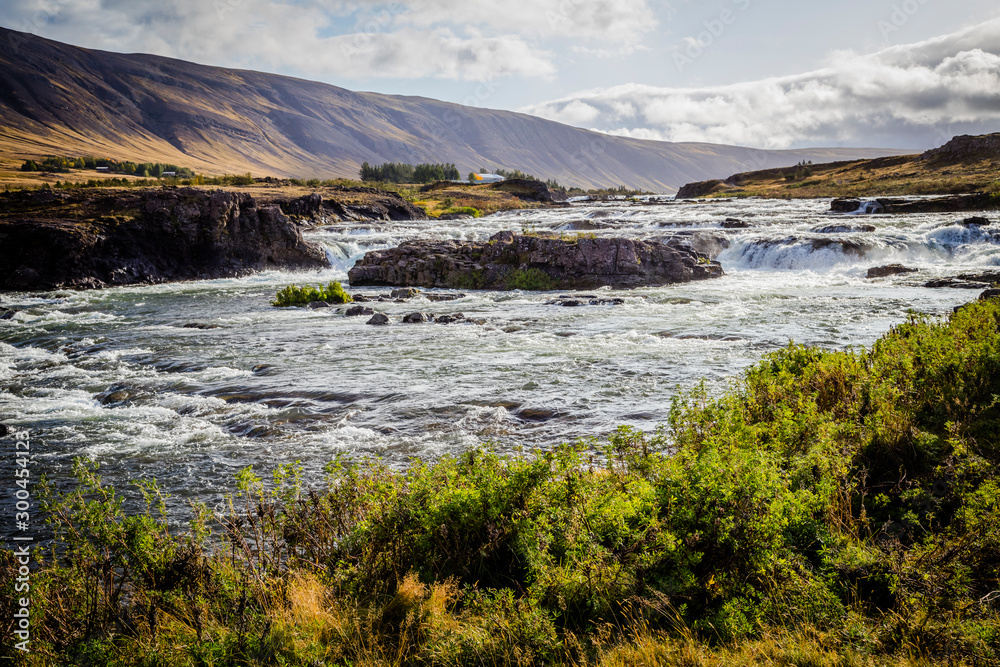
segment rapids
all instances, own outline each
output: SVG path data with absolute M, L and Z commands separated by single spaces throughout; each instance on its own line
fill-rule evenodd
M 883 215 L 830 215 L 829 200 L 678 202 L 665 198 L 658 201 L 577 204 L 567 209 L 510 212 L 473 220 L 354 223 L 313 229 L 307 236 L 325 247 L 334 268 L 310 275 L 272 272 L 235 279 L 84 291 L 0 294 L 0 306 L 17 309 L 13 317 L 0 321 L 0 422 L 32 431 L 35 471 L 65 482 L 73 456 L 96 458 L 107 480 L 121 486 L 138 477 L 155 477 L 179 504 L 193 499 L 214 502 L 233 489 L 233 474 L 250 464 L 265 472 L 284 462 L 300 461 L 313 480 L 336 454 L 382 457 L 393 465 L 455 453 L 485 441 L 506 452 L 606 434 L 622 423 L 650 430 L 665 419 L 672 397 L 705 379 L 713 392 L 765 354 L 793 341 L 832 348 L 868 345 L 912 311 L 941 315 L 978 296 L 973 290 L 921 288 L 928 279 L 1000 265 L 1000 238 L 989 227 L 963 226 L 959 214 Z M 624 305 L 565 307 L 545 303 L 561 293 L 475 292 L 453 302 L 431 302 L 421 295 L 407 302 L 369 303 L 393 318 L 390 327 L 365 326 L 365 317 L 346 318 L 336 309 L 277 309 L 268 303 L 282 285 L 338 281 L 364 252 L 416 238 L 482 239 L 505 229 L 686 240 L 717 257 L 728 274 L 722 279 L 631 291 L 597 290 L 602 298 L 622 297 Z M 417 310 L 438 314 L 461 312 L 486 324 L 402 324 L 401 316 Z M 918 273 L 876 280 L 866 279 L 867 268 L 896 262 L 921 269 Z M 387 296 L 389 289 L 365 288 L 348 291 Z

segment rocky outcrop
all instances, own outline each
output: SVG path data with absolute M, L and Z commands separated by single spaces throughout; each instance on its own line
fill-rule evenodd
M 588 289 L 603 286 L 623 288 L 667 284 L 723 276 L 722 267 L 689 247 L 621 238 L 565 239 L 555 235 L 517 235 L 509 231 L 496 234 L 488 242 L 451 241 L 412 241 L 391 249 L 368 252 L 348 273 L 351 286 L 367 285 L 445 287 L 484 289 Z
M 831 203 L 831 212 L 844 213 L 875 213 L 900 214 L 934 212 L 956 212 L 990 210 L 1000 208 L 1000 197 L 982 193 L 954 195 L 917 199 L 899 198 L 878 198 L 870 200 L 863 200 L 855 198 L 844 198 L 834 199 Z
M 676 195 L 675 199 L 687 199 L 703 197 L 716 191 L 723 185 L 723 181 L 719 179 L 715 179 L 706 181 L 696 182 L 686 184 L 679 189 Z
M 284 213 L 296 220 L 316 224 L 325 224 L 346 221 L 379 221 L 422 220 L 427 219 L 426 213 L 394 192 L 361 186 L 361 187 L 326 188 L 322 195 L 317 192 L 295 199 L 274 199 L 269 202 L 278 205 Z
M 275 204 L 261 205 L 250 195 L 242 192 L 208 191 L 192 188 L 165 188 L 153 190 L 115 191 L 95 196 L 94 191 L 80 190 L 71 193 L 19 192 L 6 194 L 0 202 L 4 212 L 0 224 L 0 290 L 45 289 L 62 287 L 91 288 L 119 285 L 228 277 L 271 268 L 315 269 L 329 266 L 324 250 L 304 240 L 300 230 Z
M 940 147 L 929 150 L 922 154 L 921 158 L 929 162 L 939 164 L 951 164 L 965 162 L 972 160 L 995 160 L 1000 159 L 1000 132 L 986 135 L 964 135 L 956 136 Z
M 506 179 L 508 180 L 489 185 L 490 189 L 506 192 L 515 196 L 522 200 L 539 202 L 552 204 L 566 202 L 567 196 L 564 192 L 549 188 L 544 182 L 526 179 Z

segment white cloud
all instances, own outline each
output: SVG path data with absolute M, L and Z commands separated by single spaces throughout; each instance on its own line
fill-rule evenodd
M 570 38 L 584 48 L 592 41 L 608 54 L 639 49 L 638 37 L 655 27 L 655 17 L 645 0 L 419 0 L 342 2 L 335 0 L 173 0 L 161 4 L 126 0 L 20 0 L 16 3 L 0 3 L 0 23 L 9 27 L 88 47 L 116 51 L 152 53 L 211 64 L 288 72 L 320 78 L 334 76 L 358 79 L 383 77 L 482 80 L 504 75 L 550 78 L 556 73 L 555 56 L 547 41 Z
M 1000 131 L 1000 18 L 953 34 L 914 44 L 892 47 L 873 54 L 833 53 L 826 68 L 803 74 L 723 86 L 675 89 L 632 84 L 581 92 L 561 99 L 524 108 L 523 112 L 625 136 L 673 141 L 701 141 L 778 148 L 823 144 L 836 145 L 871 145 L 873 141 L 892 142 L 899 146 L 936 145 L 962 131 Z
M 430 26 L 445 22 L 456 25 L 479 25 L 526 35 L 571 37 L 578 40 L 599 40 L 603 44 L 623 45 L 636 41 L 637 36 L 656 28 L 656 17 L 646 0 L 426 0 L 408 6 L 404 13 L 405 19 L 415 25 Z

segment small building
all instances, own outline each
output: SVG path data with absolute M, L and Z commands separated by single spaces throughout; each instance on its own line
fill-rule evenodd
M 503 176 L 496 174 L 487 174 L 472 173 L 473 180 L 470 183 L 477 184 L 487 184 L 501 182 L 505 180 Z
M 97 166 L 96 169 L 97 172 L 101 172 L 104 173 L 109 172 L 109 167 L 105 166 Z
M 164 171 L 160 173 L 162 177 L 174 177 L 178 174 L 177 173 L 176 171 Z

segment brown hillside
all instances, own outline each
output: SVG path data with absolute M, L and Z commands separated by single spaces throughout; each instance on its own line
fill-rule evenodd
M 626 185 L 667 193 L 687 182 L 751 167 L 779 167 L 805 160 L 853 159 L 895 152 L 869 149 L 816 149 L 792 151 L 763 151 L 709 144 L 652 142 L 604 135 L 521 114 L 468 107 L 423 98 L 357 93 L 330 85 L 259 72 L 225 69 L 148 55 L 120 54 L 84 49 L 0 28 L 0 158 L 10 166 L 17 160 L 45 155 L 92 155 L 138 161 L 170 162 L 208 173 L 243 173 L 310 178 L 355 177 L 361 162 L 455 162 L 462 173 L 485 166 L 516 169 L 581 187 Z

